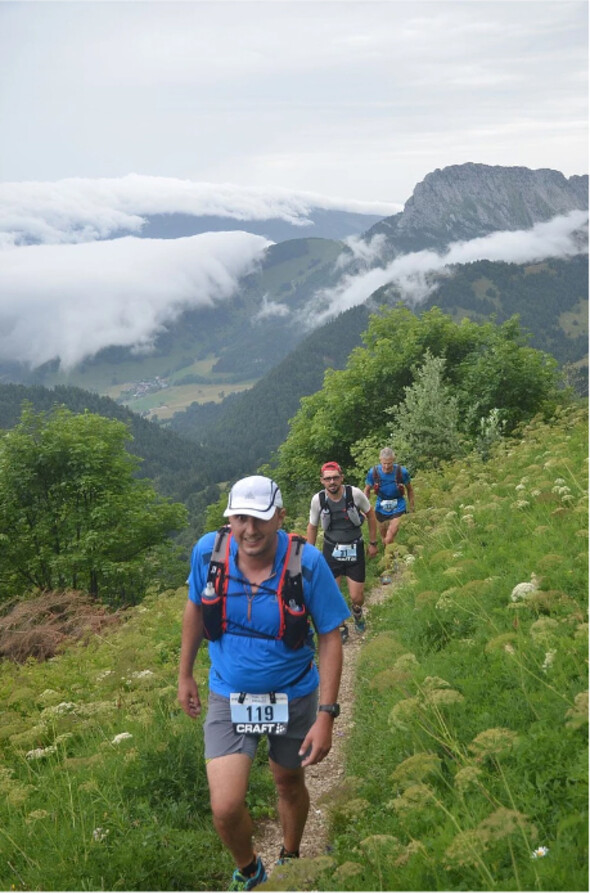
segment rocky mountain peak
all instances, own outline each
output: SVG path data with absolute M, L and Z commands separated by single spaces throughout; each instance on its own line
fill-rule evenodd
M 534 170 L 523 167 L 507 167 L 468 163 L 435 170 L 427 175 L 415 188 L 402 213 L 386 219 L 372 229 L 368 234 L 385 233 L 396 251 L 409 251 L 429 247 L 443 247 L 456 240 L 477 238 L 498 231 L 527 229 L 540 222 L 576 209 L 588 209 L 588 176 L 574 176 L 568 179 L 560 172 L 549 169 Z

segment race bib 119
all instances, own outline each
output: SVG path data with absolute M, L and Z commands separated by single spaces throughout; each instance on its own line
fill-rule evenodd
M 284 734 L 287 729 L 289 717 L 288 698 L 285 693 L 252 694 L 242 693 L 230 693 L 230 701 L 231 719 L 236 733 L 273 734 Z

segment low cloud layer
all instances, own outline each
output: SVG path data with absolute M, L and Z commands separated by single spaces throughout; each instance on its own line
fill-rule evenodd
M 399 290 L 403 299 L 415 305 L 425 300 L 432 290 L 431 275 L 442 272 L 451 265 L 487 260 L 521 264 L 549 258 L 571 257 L 587 251 L 587 236 L 580 241 L 579 231 L 587 227 L 588 211 L 577 210 L 536 225 L 527 231 L 503 231 L 469 241 L 452 243 L 443 254 L 428 250 L 399 256 L 385 266 L 374 267 L 361 273 L 345 274 L 336 287 L 319 292 L 315 297 L 312 311 L 308 309 L 307 314 L 313 313 L 314 326 L 367 300 L 370 295 L 381 287 L 390 284 Z M 379 245 L 369 244 L 363 252 L 357 239 L 354 246 L 354 260 L 374 261 Z
M 242 231 L 206 234 L 171 240 L 142 239 L 135 236 L 76 244 L 6 247 L 0 253 L 0 358 L 5 361 L 22 362 L 35 367 L 59 356 L 63 367 L 68 369 L 107 346 L 124 346 L 147 351 L 160 331 L 186 309 L 207 306 L 228 299 L 238 288 L 239 279 L 256 268 L 270 242 L 262 237 Z M 387 264 L 378 260 L 383 247 L 379 239 L 365 245 L 358 239 L 349 242 L 348 263 L 355 264 L 355 274 L 343 272 L 337 287 L 317 293 L 305 311 L 302 324 L 312 329 L 339 313 L 363 302 L 380 287 L 392 283 L 409 303 L 420 304 L 432 289 L 432 274 L 444 272 L 450 265 L 484 260 L 524 263 L 551 257 L 570 257 L 587 250 L 587 232 L 581 240 L 580 233 L 587 225 L 587 211 L 575 211 L 524 231 L 500 232 L 479 239 L 451 244 L 446 252 L 423 251 L 399 256 Z M 289 315 L 289 307 L 265 295 L 258 317 Z
M 228 233 L 210 233 L 173 240 L 153 240 L 134 237 L 72 245 L 7 248 L 0 253 L 0 355 L 2 359 L 37 366 L 59 356 L 63 367 L 68 369 L 107 346 L 149 347 L 160 330 L 187 308 L 206 306 L 228 298 L 236 289 L 239 278 L 252 270 L 270 242 L 262 237 L 237 231 Z
M 388 202 L 363 202 L 279 189 L 256 189 L 227 184 L 211 184 L 173 178 L 143 176 L 131 174 L 125 177 L 112 179 L 94 179 L 72 178 L 54 182 L 0 183 L 0 248 L 31 242 L 48 243 L 75 243 L 108 238 L 123 232 L 140 233 L 146 215 L 162 213 L 182 213 L 200 216 L 211 215 L 245 221 L 277 218 L 305 228 L 310 222 L 308 216 L 313 208 L 389 216 L 401 210 L 401 205 Z

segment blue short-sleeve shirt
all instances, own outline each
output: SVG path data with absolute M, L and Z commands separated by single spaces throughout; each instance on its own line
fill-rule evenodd
M 277 638 L 280 618 L 277 591 L 288 545 L 288 534 L 279 529 L 273 572 L 252 598 L 250 589 L 237 564 L 238 547 L 233 538 L 230 544 L 229 577 L 226 602 L 227 629 L 218 640 L 208 642 L 211 665 L 209 684 L 211 691 L 227 697 L 232 692 L 264 693 L 269 692 L 286 692 L 290 699 L 310 693 L 319 685 L 319 674 L 314 661 L 315 645 L 312 636 L 302 648 L 295 650 L 289 648 Z M 337 628 L 351 613 L 322 554 L 313 545 L 305 544 L 302 553 L 302 569 L 304 600 L 316 631 L 323 634 Z M 202 537 L 193 548 L 189 578 L 189 599 L 199 605 L 217 532 L 210 532 Z
M 401 494 L 397 483 L 396 471 L 397 463 L 394 467 L 392 472 L 388 473 L 384 472 L 380 463 L 377 467 L 380 483 L 375 507 L 375 511 L 385 516 L 393 516 L 407 511 L 406 496 Z M 371 467 L 366 476 L 365 484 L 373 488 L 375 482 L 374 467 Z M 401 466 L 401 476 L 402 482 L 406 487 L 411 481 L 411 477 L 406 467 Z

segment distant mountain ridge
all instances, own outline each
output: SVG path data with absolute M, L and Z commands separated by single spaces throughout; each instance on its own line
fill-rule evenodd
M 549 169 L 532 170 L 524 167 L 506 167 L 467 163 L 434 170 L 416 186 L 401 213 L 384 219 L 370 228 L 364 236 L 369 239 L 378 234 L 386 235 L 391 255 L 428 248 L 442 248 L 455 241 L 479 238 L 497 231 L 526 230 L 541 222 L 571 211 L 588 209 L 588 175 L 574 175 L 568 179 L 560 172 Z
M 145 215 L 145 225 L 137 235 L 144 238 L 172 239 L 209 232 L 224 232 L 242 230 L 264 237 L 276 243 L 303 238 L 321 238 L 335 240 L 342 240 L 362 233 L 382 219 L 382 215 L 374 215 L 347 211 L 312 208 L 306 216 L 306 221 L 293 222 L 277 217 L 262 220 L 256 219 L 241 219 L 217 215 L 197 215 L 178 213 Z
M 428 249 L 439 252 L 453 242 L 467 241 L 495 233 L 526 229 L 572 211 L 588 209 L 588 175 L 567 178 L 558 171 L 468 163 L 435 170 L 417 184 L 402 213 L 375 222 L 363 234 L 365 249 L 377 235 L 380 253 L 355 253 L 355 245 L 336 239 L 309 237 L 285 240 L 267 248 L 259 269 L 242 279 L 234 296 L 211 307 L 187 310 L 175 323 L 163 326 L 155 339 L 153 354 L 136 354 L 129 348 L 106 349 L 83 364 L 85 377 L 73 370 L 66 378 L 52 366 L 32 372 L 0 363 L 0 375 L 6 381 L 42 382 L 49 385 L 64 382 L 90 389 L 93 380 L 112 383 L 161 376 L 182 379 L 194 374 L 194 364 L 209 355 L 216 358 L 213 372 L 225 382 L 250 381 L 266 375 L 318 325 L 311 308 L 317 295 L 334 288 L 342 277 L 381 266 L 398 255 Z M 176 225 L 204 226 L 207 221 L 222 221 L 211 216 L 151 215 L 149 227 L 168 229 L 168 237 L 174 238 Z M 126 365 L 126 380 L 117 376 Z M 331 211 L 323 209 L 324 220 L 330 219 Z M 371 295 L 356 300 L 370 304 Z M 587 247 L 587 234 L 581 234 L 582 243 Z

